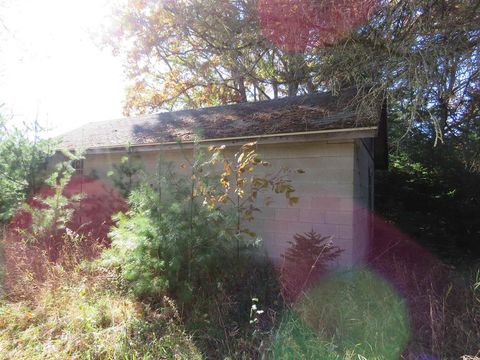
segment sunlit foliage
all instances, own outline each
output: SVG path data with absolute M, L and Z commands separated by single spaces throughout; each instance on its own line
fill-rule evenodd
M 47 169 L 47 161 L 49 156 L 53 153 L 54 143 L 52 140 L 46 140 L 41 137 L 43 131 L 38 123 L 15 127 L 0 119 L 0 187 L 1 191 L 0 202 L 0 223 L 9 220 L 24 200 L 40 187 L 48 174 Z
M 314 91 L 319 85 L 314 76 L 318 64 L 314 54 L 295 54 L 276 47 L 263 37 L 258 20 L 256 1 L 246 0 L 239 1 L 221 0 L 193 1 L 130 1 L 124 6 L 117 9 L 116 23 L 105 36 L 105 42 L 118 54 L 123 57 L 127 75 L 131 82 L 127 92 L 125 113 L 150 112 L 159 109 L 172 109 L 185 106 L 190 108 L 265 99 Z
M 118 54 L 123 57 L 127 76 L 131 81 L 126 98 L 125 113 L 131 113 L 252 101 L 314 92 L 326 88 L 334 90 L 352 85 L 369 90 L 357 99 L 360 108 L 370 107 L 386 99 L 390 107 L 400 109 L 405 131 L 419 125 L 439 143 L 448 137 L 471 131 L 478 120 L 479 48 L 479 0 L 455 1 L 406 0 L 392 1 L 357 0 L 311 2 L 302 0 L 280 1 L 256 0 L 162 1 L 145 1 L 132 1 L 117 9 L 116 23 L 105 36 L 105 42 Z

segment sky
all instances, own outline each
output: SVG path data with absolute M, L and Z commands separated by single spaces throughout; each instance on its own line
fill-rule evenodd
M 108 24 L 108 17 L 111 12 L 112 0 L 0 0 L 0 102 L 2 115 L 16 124 L 38 118 L 41 123 L 51 129 L 49 135 L 54 136 L 73 129 L 88 122 L 122 117 L 122 105 L 125 83 L 120 59 L 114 57 L 108 49 L 101 50 L 92 39 L 93 35 L 100 32 L 102 25 Z

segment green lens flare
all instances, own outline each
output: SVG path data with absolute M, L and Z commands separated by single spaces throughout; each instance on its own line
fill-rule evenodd
M 388 359 L 397 360 L 405 349 L 410 335 L 410 326 L 405 302 L 384 279 L 367 269 L 362 268 L 335 274 L 324 279 L 301 298 L 284 317 L 278 330 L 271 348 L 272 359 L 363 359 Z

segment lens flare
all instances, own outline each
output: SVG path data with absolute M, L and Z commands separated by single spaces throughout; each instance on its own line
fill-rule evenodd
M 63 194 L 67 199 L 71 199 L 73 195 L 84 194 L 78 205 L 65 199 L 58 200 L 58 205 L 71 212 L 71 216 L 65 224 L 59 227 L 55 221 L 51 226 L 47 225 L 41 232 L 35 230 L 39 225 L 45 225 L 40 214 L 50 208 L 42 199 L 52 198 L 55 190 L 46 186 L 42 188 L 26 202 L 31 210 L 20 209 L 9 224 L 7 235 L 4 244 L 4 263 L 6 276 L 5 283 L 7 288 L 11 289 L 21 281 L 21 274 L 28 274 L 32 279 L 41 281 L 45 276 L 45 263 L 50 262 L 54 263 L 68 261 L 77 255 L 83 258 L 94 258 L 101 249 L 108 245 L 108 231 L 113 223 L 112 214 L 127 210 L 127 203 L 120 194 L 102 181 L 84 176 L 78 175 L 72 177 L 63 190 Z M 65 216 L 66 212 L 59 212 L 59 217 Z M 35 215 L 35 225 L 33 219 Z
M 273 347 L 275 355 L 292 353 L 299 357 L 330 359 L 334 354 L 341 358 L 348 354 L 353 355 L 360 355 L 367 358 L 398 359 L 405 349 L 410 337 L 410 327 L 407 306 L 401 296 L 381 277 L 371 270 L 364 268 L 359 268 L 349 271 L 333 274 L 325 278 L 312 288 L 293 306 L 292 310 L 285 318 L 276 337 L 277 341 Z
M 319 0 L 315 1 L 309 0 L 259 0 L 258 5 L 259 20 L 264 37 L 278 47 L 291 52 L 304 52 L 308 46 L 316 47 L 336 42 L 351 31 L 365 22 L 378 4 L 378 0 Z
M 309 224 L 325 238 L 332 237 L 329 249 L 336 245 L 343 250 L 337 261 L 331 256 L 316 257 L 315 253 L 329 255 L 318 241 L 294 249 L 296 254 L 294 278 L 284 277 L 279 270 L 278 280 L 281 288 L 286 288 L 295 279 L 295 297 L 282 296 L 291 304 L 292 310 L 285 314 L 276 337 L 277 341 L 273 348 L 275 354 L 294 354 L 298 350 L 307 358 L 332 358 L 342 358 L 353 354 L 369 358 L 397 359 L 408 350 L 409 339 L 418 339 L 424 336 L 425 324 L 429 323 L 430 303 L 425 294 L 442 293 L 448 285 L 447 268 L 441 261 L 390 222 L 377 215 L 362 202 L 354 202 L 351 208 L 352 213 L 351 238 L 346 243 L 342 238 L 342 232 L 328 232 L 336 229 L 322 222 L 319 210 L 330 211 L 340 204 L 341 195 L 330 194 L 324 197 L 318 196 L 315 201 L 316 209 L 312 209 L 311 219 L 318 218 L 318 223 Z M 295 243 L 289 240 L 290 247 L 283 248 L 284 263 L 289 250 Z M 432 355 L 423 355 L 417 359 L 436 360 Z M 367 221 L 369 231 L 358 231 L 358 225 L 361 230 Z M 349 270 L 350 260 L 356 265 Z M 356 222 L 357 217 L 368 220 Z M 325 259 L 331 265 L 322 264 Z M 318 273 L 316 265 L 321 262 Z

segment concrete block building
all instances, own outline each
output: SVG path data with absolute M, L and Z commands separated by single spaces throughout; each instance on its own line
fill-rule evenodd
M 201 146 L 224 144 L 233 153 L 244 143 L 255 141 L 261 158 L 270 162 L 273 169 L 284 167 L 295 169 L 300 168 L 304 173 L 291 175 L 292 183 L 300 200 L 298 204 L 289 207 L 285 199 L 279 197 L 268 207 L 259 202 L 259 210 L 251 226 L 263 240 L 269 256 L 276 260 L 280 259 L 293 235 L 313 230 L 325 236 L 332 236 L 333 242 L 344 250 L 339 264 L 349 266 L 360 262 L 365 258 L 371 236 L 375 167 L 386 167 L 386 128 L 385 109 L 382 104 L 363 115 L 354 106 L 355 89 L 347 89 L 334 96 L 329 93 L 322 93 L 257 102 L 161 113 L 113 120 L 89 123 L 62 136 L 61 147 L 71 149 L 83 149 L 86 158 L 77 163 L 77 171 L 87 176 L 93 175 L 106 182 L 110 181 L 107 175 L 127 152 L 141 162 L 146 171 L 154 171 L 159 159 L 180 165 L 187 158 L 192 156 L 193 145 L 196 138 Z

